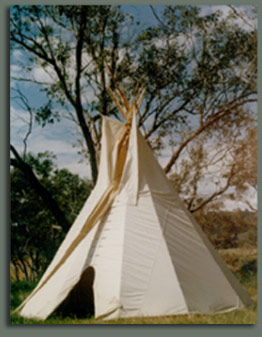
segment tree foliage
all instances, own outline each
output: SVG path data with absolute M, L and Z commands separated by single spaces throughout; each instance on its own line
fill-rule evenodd
M 24 277 L 32 280 L 37 279 L 50 262 L 50 261 L 66 233 L 65 229 L 61 227 L 52 213 L 46 206 L 41 197 L 27 180 L 25 180 L 22 171 L 14 167 L 11 172 L 11 261 L 16 269 L 17 278 L 19 278 L 19 274 L 18 270 L 23 273 Z M 52 196 L 58 203 L 63 213 L 71 224 L 79 212 L 91 189 L 91 185 L 64 169 L 58 170 L 54 165 L 52 161 L 52 156 L 48 153 L 39 153 L 37 157 L 29 153 L 26 158 L 26 162 L 32 166 L 40 182 L 47 190 L 52 191 Z
M 138 81 L 146 87 L 145 101 L 140 114 L 138 123 L 144 136 L 158 154 L 169 145 L 170 153 L 164 171 L 178 174 L 176 167 L 184 157 L 186 152 L 191 150 L 200 139 L 204 142 L 203 151 L 207 151 L 206 145 L 212 139 L 215 148 L 221 151 L 221 144 L 225 138 L 229 148 L 230 135 L 244 139 L 247 134 L 247 126 L 250 121 L 254 123 L 256 118 L 250 104 L 256 101 L 256 86 L 257 38 L 256 27 L 251 12 L 243 17 L 237 9 L 231 6 L 228 17 L 218 10 L 209 14 L 202 14 L 199 6 L 166 6 L 163 10 L 150 6 L 157 22 L 149 26 L 140 28 L 139 23 L 120 6 L 13 6 L 11 12 L 11 48 L 23 48 L 27 55 L 28 79 L 34 81 L 29 70 L 36 66 L 41 66 L 50 76 L 50 83 L 37 83 L 46 94 L 48 103 L 35 114 L 36 121 L 44 125 L 60 118 L 58 109 L 54 109 L 51 105 L 57 104 L 68 109 L 68 114 L 80 126 L 90 160 L 93 182 L 97 176 L 97 159 L 99 155 L 101 131 L 101 115 L 112 115 L 121 118 L 109 97 L 106 88 L 115 86 L 106 69 L 105 62 L 109 65 L 119 85 L 131 92 Z M 233 167 L 233 160 L 228 160 L 226 172 L 221 172 L 221 179 L 227 177 L 230 186 L 233 179 L 228 177 L 237 174 Z M 225 187 L 221 186 L 214 192 L 218 196 Z
M 218 249 L 253 247 L 253 248 L 257 246 L 257 214 L 253 211 L 245 211 L 238 209 L 232 210 L 234 211 L 224 210 L 208 209 L 208 206 L 206 210 L 202 209 L 194 214 L 194 216 L 214 246 Z

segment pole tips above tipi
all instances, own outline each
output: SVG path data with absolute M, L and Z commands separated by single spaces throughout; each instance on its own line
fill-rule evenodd
M 145 92 L 145 88 L 143 86 L 139 87 L 139 80 L 137 83 L 129 100 L 124 90 L 119 86 L 115 77 L 110 67 L 105 63 L 107 69 L 113 81 L 116 90 L 112 90 L 108 85 L 108 90 L 113 101 L 126 121 L 129 122 L 132 118 L 134 112 L 136 113 L 138 112 L 144 97 Z

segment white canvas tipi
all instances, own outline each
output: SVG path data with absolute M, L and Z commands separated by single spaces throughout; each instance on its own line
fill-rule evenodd
M 242 308 L 253 303 L 250 298 L 223 262 L 173 189 L 150 149 L 138 130 L 136 124 L 136 114 L 142 99 L 141 90 L 134 101 L 129 104 L 124 93 L 119 90 L 113 97 L 115 102 L 128 122 L 123 123 L 103 116 L 102 133 L 102 141 L 99 176 L 96 185 L 55 256 L 36 288 L 18 309 L 22 317 L 45 319 L 59 307 L 61 303 L 74 303 L 68 298 L 76 296 L 83 306 L 88 307 L 88 291 L 93 291 L 94 313 L 95 317 L 103 316 L 107 319 L 122 317 L 171 315 L 190 313 L 210 313 L 221 312 Z

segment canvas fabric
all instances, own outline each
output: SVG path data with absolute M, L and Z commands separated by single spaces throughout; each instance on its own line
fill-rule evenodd
M 210 313 L 239 309 L 253 303 L 248 295 L 225 265 L 172 187 L 149 147 L 137 128 L 134 112 L 131 119 L 125 124 L 103 116 L 100 166 L 97 184 L 86 202 L 48 268 L 36 288 L 18 309 L 23 317 L 33 317 L 45 320 L 63 301 L 79 280 L 84 270 L 90 266 L 95 269 L 94 290 L 95 316 L 107 319 L 121 317 L 166 315 L 181 314 L 193 312 Z

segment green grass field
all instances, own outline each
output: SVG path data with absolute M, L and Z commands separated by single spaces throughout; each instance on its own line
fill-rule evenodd
M 219 314 L 205 315 L 197 314 L 155 317 L 118 319 L 105 321 L 107 320 L 89 318 L 85 319 L 69 318 L 61 318 L 53 315 L 44 321 L 40 321 L 29 319 L 25 319 L 16 314 L 11 314 L 10 320 L 12 324 L 257 324 L 257 309 L 256 307 Z M 253 300 L 256 305 L 257 301 L 257 253 L 256 249 L 240 248 L 238 249 L 229 249 L 220 251 L 220 254 L 226 263 L 236 276 Z M 10 297 L 11 311 L 18 306 L 21 302 L 30 292 L 34 288 L 35 284 L 30 284 L 26 282 L 11 282 L 11 295 Z

